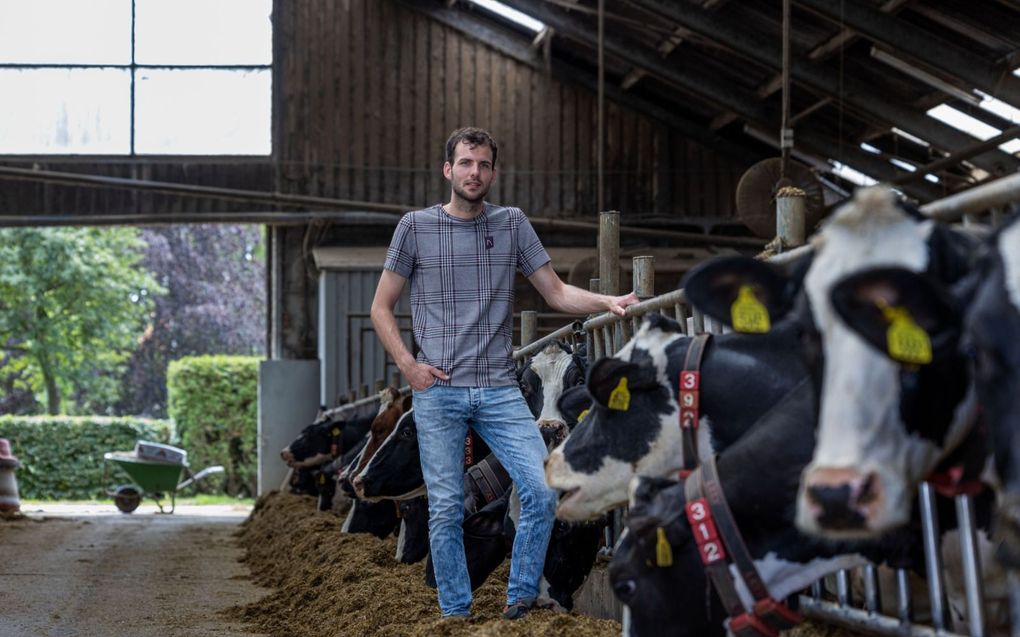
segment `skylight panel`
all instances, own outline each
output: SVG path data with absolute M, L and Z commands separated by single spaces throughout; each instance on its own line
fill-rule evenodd
M 1020 122 L 1020 110 L 993 97 L 982 92 L 978 92 L 982 99 L 979 107 L 1015 124 Z
M 859 186 L 870 186 L 879 182 L 868 175 L 834 160 L 830 160 L 832 167 L 832 172 L 838 176 Z
M 537 33 L 545 28 L 545 24 L 531 17 L 496 0 L 470 0 L 470 2 Z
M 861 142 L 860 147 L 861 149 L 869 153 L 878 155 L 882 153 L 879 149 L 865 142 Z
M 914 165 L 904 161 L 897 158 L 890 158 L 890 163 L 897 167 L 898 167 L 909 172 L 916 172 L 917 168 Z
M 929 110 L 927 115 L 983 141 L 998 135 L 1001 131 L 944 103 Z

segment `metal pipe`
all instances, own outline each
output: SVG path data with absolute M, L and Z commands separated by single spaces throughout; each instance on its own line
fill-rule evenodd
M 802 190 L 782 189 L 776 199 L 776 230 L 782 248 L 793 248 L 803 245 L 805 241 L 806 197 Z
M 946 610 L 941 557 L 939 546 L 939 530 L 934 490 L 929 483 L 923 482 L 919 488 L 919 501 L 921 516 L 924 554 L 927 573 L 929 596 L 933 626 L 938 630 L 946 629 Z
M 872 613 L 881 613 L 880 595 L 877 568 L 872 564 L 867 564 L 864 568 L 864 587 L 865 609 Z
M 983 586 L 976 534 L 975 521 L 972 499 L 970 495 L 957 495 L 955 499 L 956 511 L 958 520 L 966 597 L 967 613 L 967 621 L 971 637 L 986 637 L 983 602 Z
M 897 600 L 897 616 L 901 624 L 906 625 L 913 622 L 913 611 L 909 575 L 906 569 L 897 567 L 896 572 Z
M 957 221 L 966 213 L 979 212 L 1020 200 L 1020 173 L 1016 173 L 947 197 L 921 206 L 921 212 L 930 217 L 942 221 Z
M 897 619 L 881 615 L 873 615 L 864 610 L 851 607 L 841 607 L 831 602 L 813 599 L 809 596 L 803 595 L 799 597 L 800 611 L 807 618 L 834 624 L 853 631 L 873 635 L 887 635 L 891 637 L 965 637 L 955 633 L 940 631 L 925 626 L 909 625 L 901 625 Z
M 782 5 L 782 94 L 781 98 L 782 118 L 780 135 L 781 143 L 781 178 L 785 178 L 788 171 L 790 156 L 793 144 L 793 132 L 790 128 L 790 101 L 791 95 L 790 74 L 791 1 L 783 0 Z
M 519 360 L 525 357 L 530 356 L 538 352 L 551 343 L 559 339 L 566 339 L 570 337 L 575 329 L 580 329 L 581 321 L 575 321 L 556 330 L 516 350 L 512 355 L 513 360 Z
M 846 607 L 852 605 L 852 593 L 850 588 L 849 573 L 848 569 L 839 569 L 836 574 L 837 596 L 837 600 L 840 607 Z

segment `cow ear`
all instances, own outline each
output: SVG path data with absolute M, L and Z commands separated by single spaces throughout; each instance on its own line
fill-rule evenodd
M 701 264 L 689 272 L 684 278 L 683 287 L 688 300 L 705 314 L 739 332 L 759 333 L 768 331 L 772 325 L 789 311 L 792 299 L 790 280 L 778 267 L 750 258 L 737 256 L 718 258 Z
M 589 394 L 587 388 L 583 386 L 575 386 L 564 391 L 560 396 L 557 402 L 557 407 L 560 412 L 568 423 L 576 423 L 581 413 L 588 410 L 591 406 L 592 398 Z
M 587 381 L 588 390 L 592 398 L 600 405 L 608 408 L 614 393 L 621 387 L 628 390 L 633 387 L 630 383 L 630 376 L 636 373 L 639 368 L 636 364 L 613 358 L 605 358 L 596 362 L 589 370 Z M 621 395 L 618 391 L 617 396 Z
M 857 273 L 841 280 L 832 289 L 830 297 L 835 310 L 845 323 L 871 345 L 894 360 L 909 364 L 924 364 L 954 354 L 957 348 L 960 334 L 961 313 L 947 290 L 927 276 L 901 268 L 876 268 Z

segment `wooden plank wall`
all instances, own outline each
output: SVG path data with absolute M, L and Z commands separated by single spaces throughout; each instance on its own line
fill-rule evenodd
M 520 206 L 532 215 L 582 217 L 596 214 L 596 97 L 586 90 L 552 80 L 544 74 L 390 0 L 311 0 L 277 3 L 276 107 L 280 118 L 277 143 L 282 190 L 287 191 L 421 207 L 447 199 L 449 191 L 441 173 L 443 145 L 449 133 L 461 125 L 478 125 L 491 131 L 501 145 L 497 164 L 498 178 L 488 199 Z M 633 112 L 607 102 L 606 206 L 626 213 L 731 218 L 736 181 L 745 169 Z

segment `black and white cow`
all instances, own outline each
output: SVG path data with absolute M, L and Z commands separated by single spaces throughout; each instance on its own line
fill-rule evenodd
M 1020 567 L 1020 222 L 1018 216 L 991 237 L 974 273 L 951 290 L 928 277 L 896 267 L 871 270 L 844 279 L 833 289 L 833 304 L 843 320 L 880 351 L 885 352 L 885 335 L 888 325 L 881 313 L 875 311 L 876 304 L 904 307 L 922 323 L 936 323 L 927 327 L 934 341 L 941 339 L 970 358 L 970 368 L 994 456 L 997 479 L 1001 486 L 1000 503 L 996 532 L 1000 545 L 998 555 L 1003 562 L 1014 568 Z
M 332 461 L 347 451 L 365 436 L 374 417 L 369 416 L 360 418 L 340 419 L 328 418 L 314 423 L 304 428 L 299 436 L 281 451 L 281 458 L 291 469 L 289 481 L 290 493 L 318 495 L 318 510 L 327 510 L 331 505 L 336 486 L 335 473 L 332 469 Z
M 627 502 L 627 485 L 634 476 L 660 477 L 673 474 L 683 466 L 684 453 L 679 421 L 679 376 L 692 338 L 684 335 L 678 322 L 654 313 L 646 318 L 636 335 L 614 357 L 597 361 L 588 372 L 585 390 L 593 407 L 564 442 L 551 453 L 546 465 L 546 480 L 550 487 L 565 492 L 556 511 L 561 520 L 586 521 Z M 713 337 L 705 350 L 700 375 L 700 422 L 697 430 L 699 455 L 715 453 L 736 441 L 757 419 L 808 374 L 798 354 L 800 337 L 797 326 L 783 321 L 764 335 L 724 334 Z M 629 395 L 627 410 L 610 409 L 611 395 L 622 383 Z
M 565 343 L 557 341 L 550 344 L 527 360 L 518 374 L 520 388 L 539 427 L 544 430 L 554 430 L 565 437 L 568 423 L 558 407 L 558 399 L 566 390 L 584 383 L 587 364 L 585 359 L 586 351 L 582 348 L 575 352 Z
M 884 544 L 840 543 L 817 539 L 800 533 L 793 524 L 794 508 L 801 473 L 813 452 L 814 390 L 807 378 L 767 412 L 742 438 L 719 455 L 717 465 L 722 488 L 736 524 L 772 599 L 780 601 L 836 569 L 853 567 L 895 551 L 898 558 L 911 559 L 909 536 L 889 537 Z M 632 482 L 627 529 L 615 551 L 609 572 L 614 592 L 631 610 L 630 637 L 703 636 L 724 635 L 726 614 L 715 591 L 710 589 L 699 550 L 685 512 L 685 482 L 666 478 L 637 478 Z M 662 533 L 670 546 L 670 561 L 659 562 L 663 549 L 658 546 Z M 736 588 L 747 611 L 754 603 L 745 587 Z
M 952 284 L 970 270 L 975 241 L 900 204 L 888 187 L 861 189 L 833 215 L 813 241 L 814 253 L 800 287 L 787 285 L 786 289 L 802 289 L 787 318 L 800 325 L 805 361 L 816 380 L 819 396 L 818 441 L 812 461 L 805 470 L 797 505 L 799 527 L 807 532 L 836 537 L 874 536 L 908 522 L 916 486 L 966 436 L 974 421 L 976 399 L 968 387 L 966 367 L 951 348 L 940 347 L 939 335 L 933 334 L 934 359 L 928 364 L 902 364 L 879 352 L 842 321 L 834 309 L 829 295 L 837 282 L 853 273 L 880 266 L 898 266 Z M 716 265 L 712 277 L 727 282 L 732 294 L 703 298 L 699 306 L 707 314 L 729 325 L 737 290 L 743 285 L 769 286 L 777 271 L 768 264 L 735 257 L 728 268 Z

